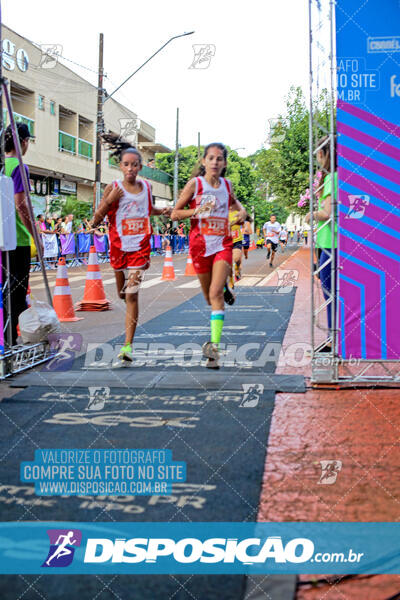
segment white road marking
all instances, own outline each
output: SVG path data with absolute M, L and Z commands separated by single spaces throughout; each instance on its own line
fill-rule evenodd
M 178 286 L 179 289 L 186 288 L 200 288 L 200 283 L 197 278 L 196 280 L 190 281 L 184 284 Z
M 235 283 L 235 287 L 240 287 L 253 286 L 257 284 L 261 279 L 261 277 L 257 276 L 243 276 L 241 280 Z

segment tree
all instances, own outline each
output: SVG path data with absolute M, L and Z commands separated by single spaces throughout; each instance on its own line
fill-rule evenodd
M 268 195 L 289 211 L 294 213 L 303 214 L 309 210 L 308 206 L 301 208 L 297 206 L 300 197 L 309 186 L 309 111 L 301 88 L 292 86 L 287 97 L 285 114 L 281 115 L 273 132 L 270 148 L 260 150 L 251 157 L 259 186 L 268 189 Z M 326 127 L 329 122 L 329 99 L 328 94 L 325 89 L 315 103 L 314 110 L 318 115 L 318 121 Z M 317 128 L 316 134 L 319 138 L 323 132 L 321 128 Z
M 256 180 L 253 166 L 248 158 L 241 157 L 227 146 L 228 154 L 228 163 L 226 175 L 232 182 L 236 195 L 239 200 L 246 208 L 251 215 L 253 205 L 256 200 Z M 182 190 L 186 183 L 195 175 L 196 167 L 201 165 L 198 162 L 198 147 L 193 145 L 185 147 L 179 149 L 178 190 Z M 174 165 L 175 153 L 159 154 L 156 155 L 156 167 L 168 173 L 173 177 L 174 171 Z M 201 147 L 201 157 L 204 151 L 204 147 Z

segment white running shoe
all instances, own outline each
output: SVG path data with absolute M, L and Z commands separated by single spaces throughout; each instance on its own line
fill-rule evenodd
M 207 358 L 206 368 L 213 369 L 220 369 L 219 362 L 219 357 L 218 344 L 210 342 L 205 342 L 202 347 L 203 356 Z

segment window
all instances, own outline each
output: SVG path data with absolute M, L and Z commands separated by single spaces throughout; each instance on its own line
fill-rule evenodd
M 38 107 L 40 110 L 44 110 L 44 96 L 40 95 L 38 97 Z
M 55 115 L 55 103 L 54 101 L 50 101 L 50 113 L 51 115 Z

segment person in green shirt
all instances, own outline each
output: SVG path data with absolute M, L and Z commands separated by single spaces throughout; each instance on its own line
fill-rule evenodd
M 326 136 L 319 141 L 318 145 L 320 149 L 317 153 L 317 160 L 321 168 L 322 173 L 318 188 L 320 189 L 318 197 L 318 211 L 315 211 L 313 217 L 318 223 L 316 239 L 316 246 L 318 250 L 319 258 L 319 267 L 322 267 L 319 273 L 322 289 L 325 300 L 329 298 L 332 289 L 331 272 L 331 262 L 323 266 L 332 255 L 332 229 L 330 220 L 331 214 L 331 207 L 332 197 L 337 199 L 338 195 L 337 163 L 336 148 L 336 136 L 334 148 L 335 154 L 334 158 L 335 170 L 333 184 L 330 170 L 331 168 L 330 136 Z M 328 336 L 332 327 L 332 302 L 327 306 Z M 337 224 L 335 220 L 334 231 L 334 242 L 335 264 L 337 266 Z M 331 350 L 330 344 L 326 344 L 322 350 L 327 351 Z M 307 224 L 310 220 L 310 212 L 305 218 Z M 336 304 L 333 312 L 336 314 Z
M 8 251 L 9 259 L 9 270 L 11 305 L 12 346 L 17 343 L 17 328 L 19 315 L 27 308 L 26 299 L 29 277 L 31 252 L 30 243 L 30 237 L 33 233 L 34 224 L 30 220 L 19 164 L 14 144 L 11 126 L 7 126 L 4 140 L 5 148 L 5 175 L 11 177 L 13 181 L 16 212 L 16 228 L 17 246 L 15 250 Z M 30 133 L 26 123 L 16 123 L 22 155 L 26 155 L 29 145 Z M 3 282 L 6 275 L 6 253 L 2 252 Z M 4 301 L 4 321 L 7 316 L 7 303 Z M 25 165 L 27 177 L 29 182 L 29 168 Z

